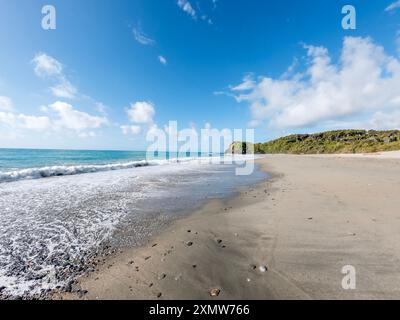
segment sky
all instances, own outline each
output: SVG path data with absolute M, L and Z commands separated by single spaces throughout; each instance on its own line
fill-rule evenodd
M 83 0 L 0 0 L 0 148 L 43 148 L 123 150 L 143 150 L 147 147 L 146 136 L 152 129 L 167 130 L 169 121 L 177 121 L 179 129 L 199 130 L 203 128 L 230 129 L 255 129 L 255 142 L 262 142 L 293 133 L 307 133 L 346 128 L 385 129 L 400 129 L 400 1 L 390 0 L 349 1 L 301 0 Z M 356 30 L 342 28 L 342 7 L 350 3 L 356 10 Z M 56 10 L 56 29 L 42 29 L 42 7 L 51 4 Z

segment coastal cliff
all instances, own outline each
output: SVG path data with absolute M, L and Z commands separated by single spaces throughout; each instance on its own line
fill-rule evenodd
M 242 155 L 249 154 L 254 154 L 254 144 L 247 142 L 233 142 L 225 152 L 225 154 L 244 154 Z

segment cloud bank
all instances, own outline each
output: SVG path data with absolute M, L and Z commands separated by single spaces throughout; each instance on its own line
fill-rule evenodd
M 43 116 L 28 115 L 11 110 L 5 111 L 0 111 L 0 127 L 5 127 L 11 130 L 29 130 L 38 132 L 55 131 L 65 131 L 65 130 L 74 132 L 81 136 L 93 136 L 93 132 L 87 130 L 98 129 L 109 124 L 107 118 L 98 116 L 91 115 L 87 113 L 78 110 L 68 103 L 58 101 L 50 105 L 42 107 L 41 111 L 47 114 Z
M 62 98 L 66 98 L 70 99 L 75 98 L 78 91 L 75 86 L 72 85 L 65 75 L 63 69 L 63 65 L 59 61 L 45 53 L 37 53 L 31 62 L 34 64 L 34 71 L 37 76 L 44 79 L 49 79 L 57 83 L 54 86 L 50 87 L 50 90 L 55 97 Z
M 340 56 L 338 63 L 333 62 L 326 47 L 304 46 L 307 53 L 307 63 L 302 73 L 285 73 L 284 77 L 279 78 L 246 76 L 240 84 L 230 89 L 238 102 L 247 102 L 250 106 L 252 118 L 250 124 L 254 126 L 264 123 L 273 128 L 308 128 L 316 126 L 321 127 L 362 127 L 376 129 L 400 128 L 400 61 L 396 58 L 385 53 L 384 48 L 376 44 L 371 38 L 351 37 L 345 37 Z
M 121 129 L 124 135 L 139 135 L 142 131 L 142 126 L 146 126 L 150 128 L 154 125 L 155 107 L 153 103 L 145 101 L 138 101 L 140 102 L 132 103 L 126 110 L 129 120 L 132 124 L 128 125 L 124 125 L 120 126 Z

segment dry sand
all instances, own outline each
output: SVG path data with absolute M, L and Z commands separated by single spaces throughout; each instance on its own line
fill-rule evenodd
M 273 174 L 273 178 L 267 180 L 255 187 L 244 190 L 236 197 L 224 201 L 214 200 L 200 210 L 178 221 L 144 247 L 128 249 L 111 258 L 94 273 L 80 279 L 79 284 L 88 293 L 80 298 L 87 299 L 210 299 L 210 289 L 220 289 L 218 299 L 400 299 L 400 159 L 395 156 L 389 157 L 294 156 L 276 155 L 260 160 L 263 169 Z M 356 290 L 343 290 L 341 268 L 346 265 L 353 265 L 356 270 Z M 64 299 L 78 298 L 77 294 L 65 294 Z M 266 266 L 269 270 L 261 272 L 259 266 Z

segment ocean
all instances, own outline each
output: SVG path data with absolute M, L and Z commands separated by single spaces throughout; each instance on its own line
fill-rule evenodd
M 256 183 L 267 176 L 257 168 L 250 176 L 237 176 L 234 171 L 239 164 L 219 161 L 223 155 L 185 154 L 158 154 L 146 160 L 146 152 L 0 149 L 0 297 L 37 297 L 52 290 L 65 288 L 77 277 L 90 269 L 92 261 L 106 250 L 140 245 L 174 220 L 214 198 L 221 198 L 231 195 L 240 187 Z

